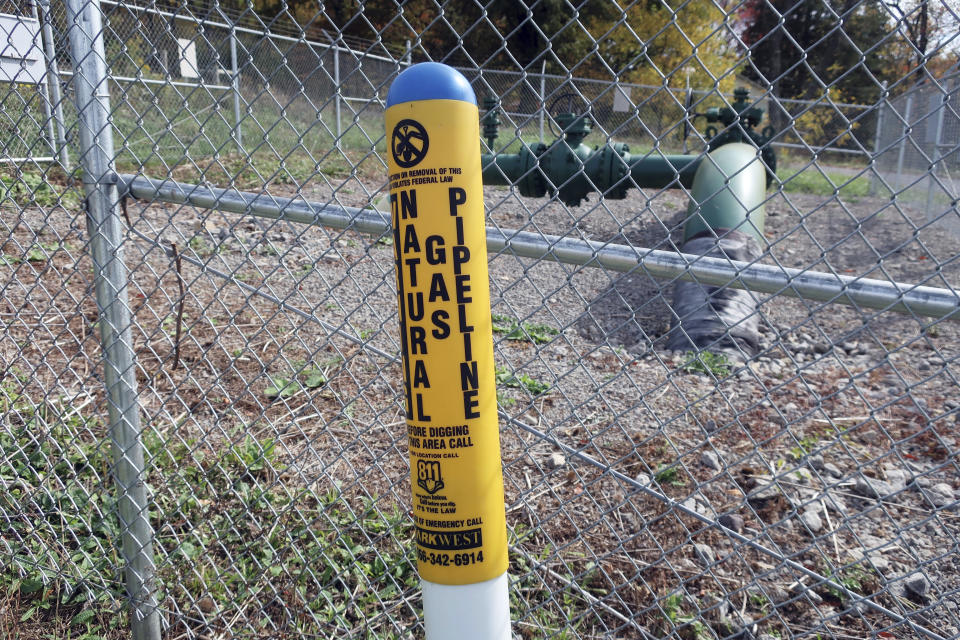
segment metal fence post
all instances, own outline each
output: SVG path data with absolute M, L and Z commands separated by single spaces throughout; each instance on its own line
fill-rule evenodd
M 910 121 L 914 94 L 910 92 L 906 99 L 906 103 L 904 117 L 903 134 L 900 142 L 900 146 L 898 154 L 897 169 L 897 181 L 896 188 L 898 191 L 903 183 L 903 168 L 905 159 L 906 145 L 912 129 Z
M 545 140 L 544 122 L 546 106 L 545 103 L 546 81 L 546 77 L 545 73 L 546 69 L 546 59 L 542 63 L 540 78 L 540 88 L 539 123 L 539 132 L 540 140 Z
M 127 287 L 128 273 L 123 257 L 123 227 L 117 210 L 118 192 L 113 164 L 114 152 L 101 10 L 99 0 L 67 0 L 67 24 L 71 56 L 75 70 L 74 83 L 80 135 L 80 161 L 87 205 L 87 223 L 90 253 L 94 268 L 95 288 L 101 337 L 111 441 L 114 455 L 114 471 L 128 596 L 130 600 L 132 635 L 135 640 L 160 640 L 160 630 L 155 593 L 156 587 L 152 529 L 149 516 L 136 380 Z
M 879 189 L 880 176 L 876 164 L 880 152 L 881 138 L 884 121 L 884 113 L 887 106 L 887 84 L 884 80 L 881 85 L 881 95 L 876 118 L 874 142 L 872 162 L 874 171 L 871 175 L 870 186 L 870 194 L 875 196 Z
M 230 46 L 231 68 L 231 85 L 233 93 L 234 119 L 235 124 L 233 135 L 239 151 L 243 153 L 242 138 L 241 115 L 241 96 L 239 88 L 239 77 L 237 57 L 237 45 L 236 28 L 233 20 L 230 20 Z
M 335 147 L 340 150 L 342 133 L 341 124 L 341 92 L 340 81 L 339 58 L 339 48 L 335 43 L 333 47 L 335 98 L 336 135 L 336 140 Z
M 50 91 L 49 87 L 50 81 L 49 72 L 44 74 L 38 85 L 41 89 L 42 104 L 47 132 L 47 140 L 51 153 L 52 158 L 57 156 L 57 147 L 56 134 L 53 115 L 53 109 L 50 96 Z M 31 1 L 30 5 L 31 17 L 40 25 L 41 21 L 36 4 Z M 42 44 L 34 42 L 33 46 L 42 46 Z
M 47 72 L 48 84 L 56 127 L 57 149 L 58 159 L 64 171 L 70 172 L 70 164 L 69 151 L 67 145 L 65 121 L 63 111 L 61 88 L 61 80 L 56 58 L 56 54 L 50 10 L 49 0 L 39 0 L 38 6 Z
M 932 211 L 934 192 L 934 188 L 937 182 L 936 177 L 937 170 L 940 164 L 942 157 L 941 147 L 942 143 L 942 133 L 944 122 L 944 117 L 950 95 L 947 89 L 944 87 L 940 105 L 937 111 L 936 126 L 933 143 L 932 156 L 932 160 L 927 177 L 927 188 L 926 211 L 928 221 L 934 221 L 937 217 Z

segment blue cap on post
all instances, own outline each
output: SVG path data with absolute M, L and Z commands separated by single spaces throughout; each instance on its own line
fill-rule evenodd
M 463 101 L 476 105 L 476 98 L 473 90 L 466 78 L 453 68 L 441 63 L 426 62 L 414 65 L 403 71 L 392 84 L 389 90 L 386 103 L 387 107 L 411 101 L 442 99 Z

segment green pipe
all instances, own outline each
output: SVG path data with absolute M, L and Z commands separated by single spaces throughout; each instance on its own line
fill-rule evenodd
M 582 144 L 572 146 L 565 140 L 558 140 L 549 146 L 538 142 L 513 154 L 482 154 L 483 184 L 492 185 L 516 186 L 524 197 L 543 197 L 547 192 L 558 193 L 566 204 L 576 206 L 591 192 L 600 191 L 606 198 L 623 199 L 629 188 L 690 188 L 702 156 L 649 154 L 645 155 L 632 155 L 625 144 L 615 143 L 592 149 Z
M 764 203 L 766 196 L 766 170 L 756 147 L 738 142 L 723 145 L 710 152 L 697 169 L 693 182 L 681 249 L 684 254 L 752 263 L 762 256 L 764 244 Z M 756 299 L 750 292 L 732 288 L 710 286 L 700 282 L 678 282 L 674 289 L 672 330 L 668 338 L 668 348 L 676 351 L 707 350 L 735 355 L 749 355 L 756 353 L 759 344 Z
M 764 203 L 766 199 L 766 171 L 756 147 L 743 143 L 733 143 L 724 145 L 709 153 L 706 159 L 698 165 L 692 185 L 688 216 L 684 229 L 684 240 L 706 233 L 722 234 L 723 230 L 733 230 L 750 235 L 762 246 L 764 242 Z
M 651 154 L 644 156 L 635 156 L 628 154 L 626 160 L 631 168 L 631 177 L 639 188 L 661 189 L 668 187 L 676 188 L 681 187 L 689 188 L 693 185 L 695 173 L 702 160 L 702 156 L 694 155 L 667 155 Z

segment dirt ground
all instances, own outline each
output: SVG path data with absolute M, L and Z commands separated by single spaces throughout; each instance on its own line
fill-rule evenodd
M 664 351 L 673 286 L 640 272 L 624 274 L 500 254 L 490 258 L 492 312 L 544 333 L 544 340 L 500 333 L 494 348 L 498 367 L 549 388 L 523 383 L 501 388 L 502 440 L 517 633 L 524 637 L 634 638 L 663 637 L 922 637 L 904 618 L 945 638 L 958 634 L 960 597 L 956 392 L 957 323 L 758 294 L 761 352 L 744 363 L 699 368 L 687 355 Z M 384 505 L 410 503 L 390 240 L 160 203 L 130 202 L 126 250 L 144 424 L 165 442 L 197 442 L 191 456 L 267 436 L 281 443 L 272 481 L 320 495 L 331 488 Z M 9 232 L 2 253 L 23 256 L 30 246 L 49 246 L 44 259 L 2 264 L 0 365 L 27 375 L 23 393 L 40 397 L 86 391 L 101 405 L 95 306 L 80 214 L 76 208 L 31 208 L 3 213 Z M 776 192 L 768 201 L 765 263 L 939 287 L 956 285 L 960 239 L 927 222 L 922 211 L 886 198 L 851 200 Z M 682 191 L 632 192 L 625 201 L 589 201 L 577 208 L 487 187 L 489 225 L 676 251 L 686 204 Z M 381 198 L 381 180 L 353 176 L 298 190 L 287 184 L 270 193 L 364 207 Z M 313 370 L 322 373 L 324 383 L 274 395 L 268 390 Z M 179 277 L 167 249 L 173 242 L 183 259 Z M 196 597 L 175 585 L 169 597 L 181 603 Z M 181 312 L 178 277 L 186 287 Z

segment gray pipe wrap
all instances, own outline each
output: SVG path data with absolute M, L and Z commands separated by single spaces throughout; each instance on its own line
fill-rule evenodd
M 727 287 L 706 286 L 697 282 L 680 281 L 675 286 L 673 309 L 675 314 L 668 340 L 668 348 L 679 351 L 702 350 L 751 355 L 756 353 L 758 345 L 758 320 L 754 295 L 749 291 Z M 707 233 L 690 239 L 681 248 L 681 253 L 746 262 L 754 262 L 762 253 L 756 240 L 749 235 L 735 231 L 718 230 L 719 238 Z

